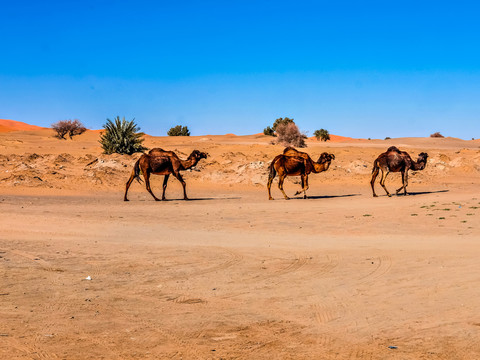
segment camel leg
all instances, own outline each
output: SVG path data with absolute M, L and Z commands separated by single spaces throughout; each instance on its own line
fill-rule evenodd
M 398 189 L 396 191 L 397 196 L 401 190 L 404 189 L 405 185 L 405 175 L 404 171 L 401 172 L 402 180 L 402 186 Z
M 288 200 L 290 199 L 286 194 L 283 189 L 283 184 L 286 177 L 286 175 L 284 174 L 279 174 L 279 181 L 278 186 L 279 188 L 283 194 L 285 199 Z
M 387 196 L 391 197 L 391 195 L 388 191 L 385 185 L 385 181 L 389 173 L 389 171 L 384 171 L 382 168 L 382 177 L 380 183 L 382 187 L 383 187 L 386 192 Z
M 143 173 L 146 185 L 146 188 L 148 192 L 152 195 L 155 200 L 156 201 L 160 201 L 154 194 L 151 189 L 150 184 L 149 177 L 150 179 L 150 173 L 149 171 L 143 172 L 143 168 L 142 170 L 142 174 Z
M 405 173 L 405 178 L 403 187 L 404 189 L 404 196 L 407 196 L 408 194 L 406 189 L 408 185 L 408 170 L 406 170 Z
M 301 175 L 301 190 L 297 191 L 296 192 L 294 196 L 296 196 L 302 193 L 303 191 L 305 195 L 305 179 L 304 175 Z M 305 196 L 304 197 L 305 199 Z
M 165 175 L 164 178 L 163 187 L 162 200 L 166 200 L 165 195 L 166 190 L 169 177 L 169 174 Z
M 179 172 L 177 173 L 173 173 L 173 174 L 181 183 L 183 187 L 184 196 L 184 200 L 189 200 L 186 193 L 186 184 L 183 178 Z
M 371 186 L 373 194 L 373 197 L 378 197 L 378 196 L 375 192 L 374 188 L 374 184 L 379 172 L 379 169 L 376 165 L 372 173 Z
M 305 182 L 304 195 L 304 199 L 305 199 L 307 198 L 306 193 L 306 192 L 309 188 L 308 181 L 308 175 L 309 174 L 305 175 Z
M 308 184 L 308 175 L 301 175 L 301 179 L 302 189 L 301 191 L 297 191 L 295 195 L 297 195 L 301 193 L 303 190 L 304 194 L 304 199 L 306 199 L 307 198 L 306 193 L 306 189 L 307 191 L 309 187 Z
M 273 177 L 269 176 L 268 180 L 267 187 L 268 192 L 269 200 L 274 200 L 274 199 L 271 195 L 271 187 L 274 177 L 273 175 Z
M 135 177 L 135 171 L 133 171 L 129 179 L 126 184 L 126 188 L 124 196 L 124 201 L 129 201 L 127 197 L 127 195 L 129 188 Z
M 406 188 L 408 185 L 408 171 L 404 171 L 406 172 L 402 172 L 402 187 L 396 190 L 396 194 L 398 195 L 402 189 L 404 190 L 404 194 L 405 196 L 408 195 L 406 189 Z

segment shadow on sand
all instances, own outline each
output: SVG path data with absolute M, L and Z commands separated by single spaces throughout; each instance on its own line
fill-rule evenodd
M 416 192 L 408 192 L 408 196 L 426 195 L 427 194 L 442 193 L 449 192 L 449 190 L 440 190 L 436 191 L 432 191 Z M 403 193 L 401 193 L 396 196 L 403 196 Z
M 338 198 L 351 197 L 355 196 L 359 196 L 362 194 L 346 194 L 344 195 L 333 195 L 315 196 L 307 196 L 307 199 L 321 199 Z M 302 199 L 303 201 L 303 196 L 301 197 L 296 197 L 291 199 Z
M 174 199 L 170 199 L 164 200 L 168 202 L 171 201 L 184 201 L 188 202 L 199 201 L 204 201 L 223 200 L 237 200 L 242 198 L 240 197 L 220 197 L 216 198 L 211 197 L 207 198 L 189 198 L 188 200 L 184 200 L 183 198 Z

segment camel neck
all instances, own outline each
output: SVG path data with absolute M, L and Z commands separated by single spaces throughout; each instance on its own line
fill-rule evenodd
M 328 162 L 326 163 L 318 164 L 320 163 L 314 163 L 314 172 L 317 173 L 322 172 L 328 170 L 330 163 Z
M 182 166 L 185 170 L 190 168 L 196 165 L 198 161 L 195 157 L 191 157 L 186 160 L 180 160 L 182 165 Z
M 425 161 L 423 160 L 420 161 L 412 162 L 412 166 L 413 170 L 423 170 L 425 167 Z

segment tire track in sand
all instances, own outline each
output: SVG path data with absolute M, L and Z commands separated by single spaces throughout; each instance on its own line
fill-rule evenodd
M 364 284 L 378 279 L 382 277 L 387 274 L 390 270 L 392 266 L 392 260 L 390 256 L 386 255 L 383 255 L 376 257 L 377 265 L 374 270 L 363 276 L 358 279 L 358 284 Z

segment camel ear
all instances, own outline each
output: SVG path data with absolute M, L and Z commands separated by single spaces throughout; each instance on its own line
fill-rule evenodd
M 335 159 L 335 155 L 334 154 L 330 154 L 331 159 L 334 160 Z

